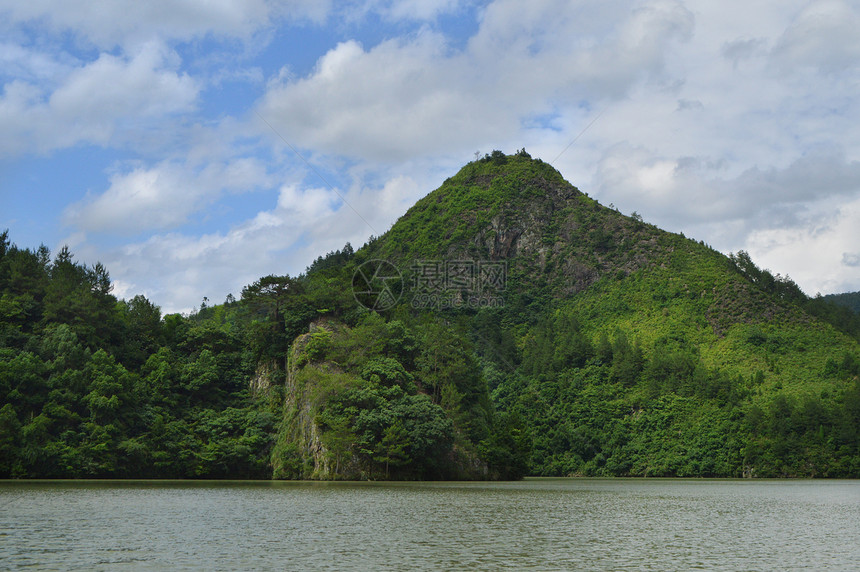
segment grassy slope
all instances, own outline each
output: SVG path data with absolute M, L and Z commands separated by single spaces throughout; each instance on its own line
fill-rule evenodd
M 675 250 L 671 266 L 642 270 L 620 281 L 604 280 L 566 302 L 567 307 L 576 313 L 592 332 L 611 331 L 619 328 L 638 337 L 646 354 L 656 339 L 666 336 L 683 338 L 697 346 L 705 364 L 748 379 L 761 371 L 766 381 L 759 387 L 761 394 L 781 387 L 792 393 L 819 392 L 832 387 L 835 382 L 822 376 L 827 359 L 839 360 L 846 351 L 857 351 L 857 342 L 793 306 L 781 306 L 757 291 L 741 277 L 728 271 L 725 257 L 689 240 L 686 248 Z

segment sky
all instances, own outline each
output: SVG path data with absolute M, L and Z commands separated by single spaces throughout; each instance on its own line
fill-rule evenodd
M 0 0 L 0 226 L 20 248 L 69 246 L 78 262 L 107 266 L 119 299 L 143 294 L 167 312 L 193 312 L 205 297 L 217 304 L 265 274 L 300 274 L 317 256 L 382 234 L 413 204 L 479 154 L 522 149 L 556 167 L 568 181 L 603 204 L 706 243 L 723 252 L 748 251 L 757 265 L 793 279 L 808 295 L 860 291 L 860 33 L 860 5 L 850 1 L 532 0 L 459 1 L 455 0 L 111 0 Z

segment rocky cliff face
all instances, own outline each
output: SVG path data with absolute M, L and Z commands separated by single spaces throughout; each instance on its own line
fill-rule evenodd
M 444 356 L 431 346 L 419 360 L 414 334 L 398 321 L 386 322 L 376 314 L 369 314 L 357 325 L 350 327 L 339 322 L 319 320 L 311 325 L 308 333 L 298 337 L 290 348 L 284 392 L 283 415 L 272 457 L 274 478 L 327 479 L 475 479 L 498 478 L 504 469 L 493 470 L 478 455 L 478 443 L 491 435 L 488 387 L 473 363 L 459 348 L 447 347 Z M 435 332 L 444 337 L 451 335 L 448 325 L 435 324 Z M 426 363 L 426 367 L 416 367 L 416 361 Z
M 342 476 L 341 467 L 333 463 L 332 456 L 324 444 L 319 426 L 316 421 L 316 415 L 321 404 L 319 392 L 312 382 L 308 382 L 307 376 L 300 376 L 299 372 L 305 350 L 312 337 L 312 331 L 297 338 L 290 348 L 285 390 L 284 414 L 273 458 L 275 478 L 332 479 Z M 319 331 L 319 324 L 314 324 L 313 331 Z
M 277 364 L 273 361 L 267 361 L 258 363 L 255 371 L 249 382 L 249 388 L 252 395 L 257 395 L 265 392 L 274 385 L 274 380 L 277 376 L 278 370 Z

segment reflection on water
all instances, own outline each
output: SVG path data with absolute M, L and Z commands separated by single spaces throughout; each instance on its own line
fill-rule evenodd
M 138 481 L 130 482 L 0 482 L 0 569 L 177 570 L 403 570 L 407 569 L 682 570 L 859 569 L 860 561 L 860 483 L 853 481 L 776 481 L 573 479 L 530 479 L 514 483 L 363 483 Z

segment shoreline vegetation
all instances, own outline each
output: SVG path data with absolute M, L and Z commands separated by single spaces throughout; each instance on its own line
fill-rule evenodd
M 470 163 L 411 208 L 388 232 L 355 250 L 349 244 L 314 261 L 300 276 L 264 276 L 218 305 L 205 300 L 191 315 L 168 314 L 143 296 L 117 300 L 106 267 L 79 263 L 69 250 L 19 249 L 4 231 L 0 243 L 0 479 L 69 478 L 118 479 L 506 480 L 532 476 L 736 478 L 859 478 L 860 469 L 860 318 L 850 307 L 804 294 L 790 278 L 759 268 L 744 251 L 727 257 L 705 245 L 599 204 L 523 149 L 512 156 L 497 151 Z M 396 271 L 380 279 L 381 260 Z
M 793 476 L 783 477 L 713 477 L 691 476 L 686 477 L 666 476 L 649 477 L 630 475 L 587 476 L 581 475 L 547 476 L 526 475 L 517 479 L 501 480 L 478 479 L 454 480 L 430 479 L 426 480 L 382 479 L 242 479 L 160 478 L 139 478 L 135 477 L 115 478 L 8 478 L 0 479 L 0 486 L 53 485 L 68 485 L 145 486 L 149 485 L 166 486 L 203 486 L 214 485 L 221 486 L 242 485 L 255 486 L 325 485 L 332 484 L 375 486 L 373 485 L 411 485 L 460 484 L 478 487 L 482 484 L 510 484 L 534 482 L 542 483 L 574 481 L 593 482 L 655 482 L 659 481 L 701 483 L 709 482 L 760 483 L 820 482 L 825 483 L 845 482 L 853 483 L 858 481 L 858 477 L 844 477 L 840 478 L 826 477 Z

